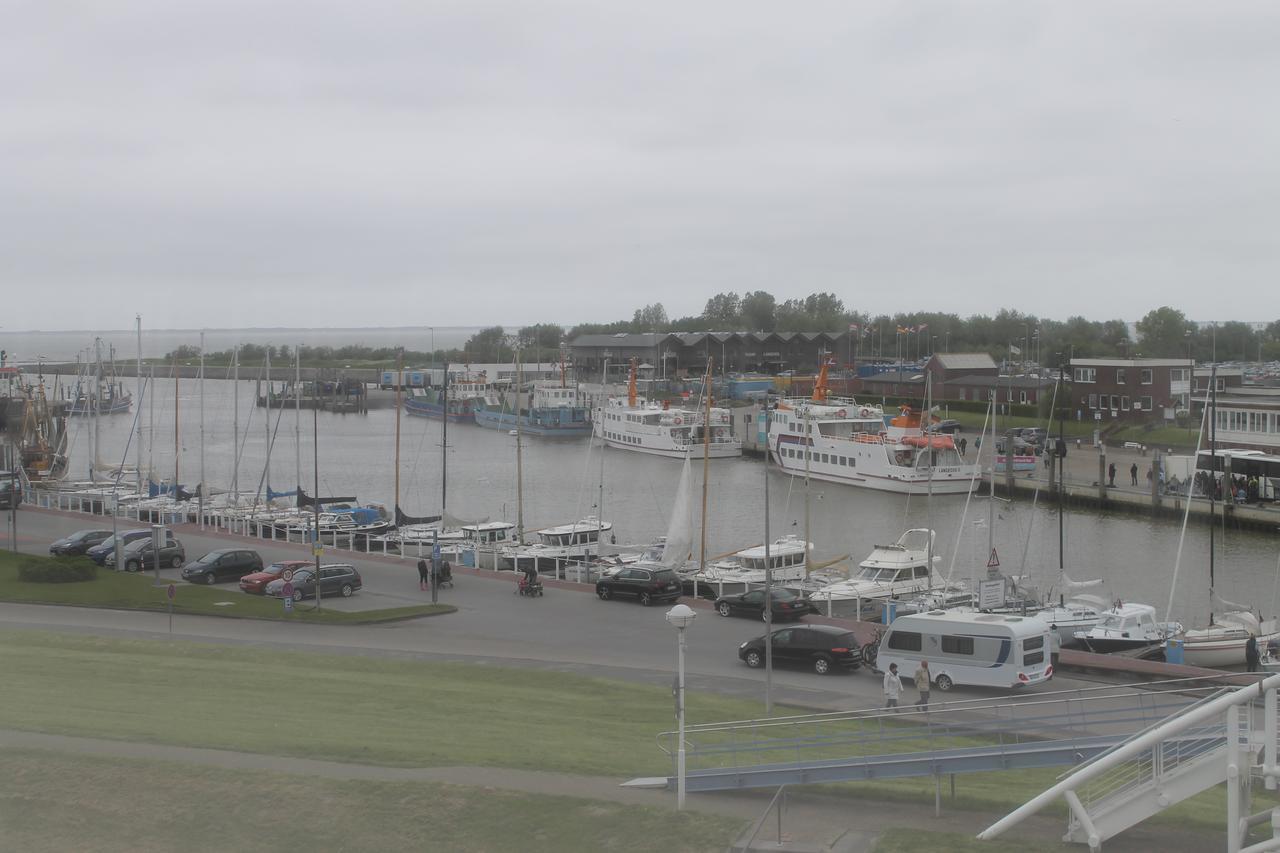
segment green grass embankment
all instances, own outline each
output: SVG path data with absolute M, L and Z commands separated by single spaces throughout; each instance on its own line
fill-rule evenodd
M 96 580 L 68 583 L 35 583 L 20 581 L 17 568 L 24 563 L 52 563 L 56 558 L 0 552 L 0 601 L 166 612 L 169 606 L 167 595 L 168 580 L 156 585 L 151 572 L 131 573 L 99 568 Z M 311 600 L 296 606 L 287 615 L 281 600 L 242 593 L 233 583 L 209 587 L 175 581 L 174 614 L 192 614 L 330 624 L 368 624 L 455 611 L 452 605 L 420 605 L 368 611 L 340 611 L 323 606 L 317 613 Z M 84 561 L 88 558 L 57 558 Z

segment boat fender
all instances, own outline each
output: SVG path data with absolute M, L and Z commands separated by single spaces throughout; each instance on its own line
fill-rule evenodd
M 871 414 L 871 410 L 865 406 L 860 409 L 859 413 L 860 417 L 869 417 Z

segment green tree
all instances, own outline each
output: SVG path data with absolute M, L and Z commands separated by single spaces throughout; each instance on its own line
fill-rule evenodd
M 701 317 L 708 329 L 729 330 L 736 328 L 740 320 L 741 301 L 737 294 L 730 292 L 717 294 L 708 300 Z
M 501 325 L 482 329 L 469 338 L 464 347 L 465 360 L 477 363 L 506 363 L 514 360 L 514 352 L 508 343 L 504 328 Z
M 1195 330 L 1195 325 L 1189 321 L 1181 311 L 1167 306 L 1163 306 L 1148 313 L 1136 325 L 1142 352 L 1145 357 L 1161 357 L 1166 358 L 1185 357 L 1188 343 Z
M 662 303 L 654 303 L 635 310 L 632 331 L 639 332 L 656 332 L 665 331 L 670 322 L 667 313 Z
M 770 294 L 764 291 L 757 291 L 750 293 L 744 294 L 740 301 L 740 310 L 741 320 L 747 331 L 770 332 L 775 329 L 777 304 L 775 298 Z

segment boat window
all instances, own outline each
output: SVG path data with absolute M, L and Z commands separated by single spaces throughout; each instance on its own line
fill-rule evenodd
M 1098 621 L 1098 627 L 1106 629 L 1119 629 L 1123 620 L 1117 614 L 1106 614 Z
M 954 654 L 972 655 L 974 652 L 974 641 L 972 637 L 952 636 L 943 635 L 941 639 L 941 649 L 943 653 Z
M 919 632 L 893 631 L 890 635 L 887 646 L 891 649 L 909 651 L 920 651 L 922 647 L 922 636 Z
M 914 570 L 915 577 L 920 578 L 927 578 L 930 574 L 928 566 L 916 566 Z

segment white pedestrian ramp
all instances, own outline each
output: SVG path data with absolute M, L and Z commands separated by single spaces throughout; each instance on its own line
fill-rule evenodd
M 1226 846 L 1227 853 L 1257 853 L 1280 850 L 1280 807 L 1250 815 L 1253 784 L 1260 778 L 1266 789 L 1274 792 L 1280 784 L 1277 691 L 1280 687 L 1280 675 L 1272 675 L 1251 686 L 1221 690 L 1169 716 L 1063 775 L 1058 783 L 980 833 L 979 839 L 993 839 L 1061 797 L 1071 812 L 1064 840 L 1087 844 L 1096 852 L 1109 839 L 1178 802 L 1217 785 L 1227 782 Z M 1250 827 L 1270 822 L 1273 838 L 1244 847 Z

